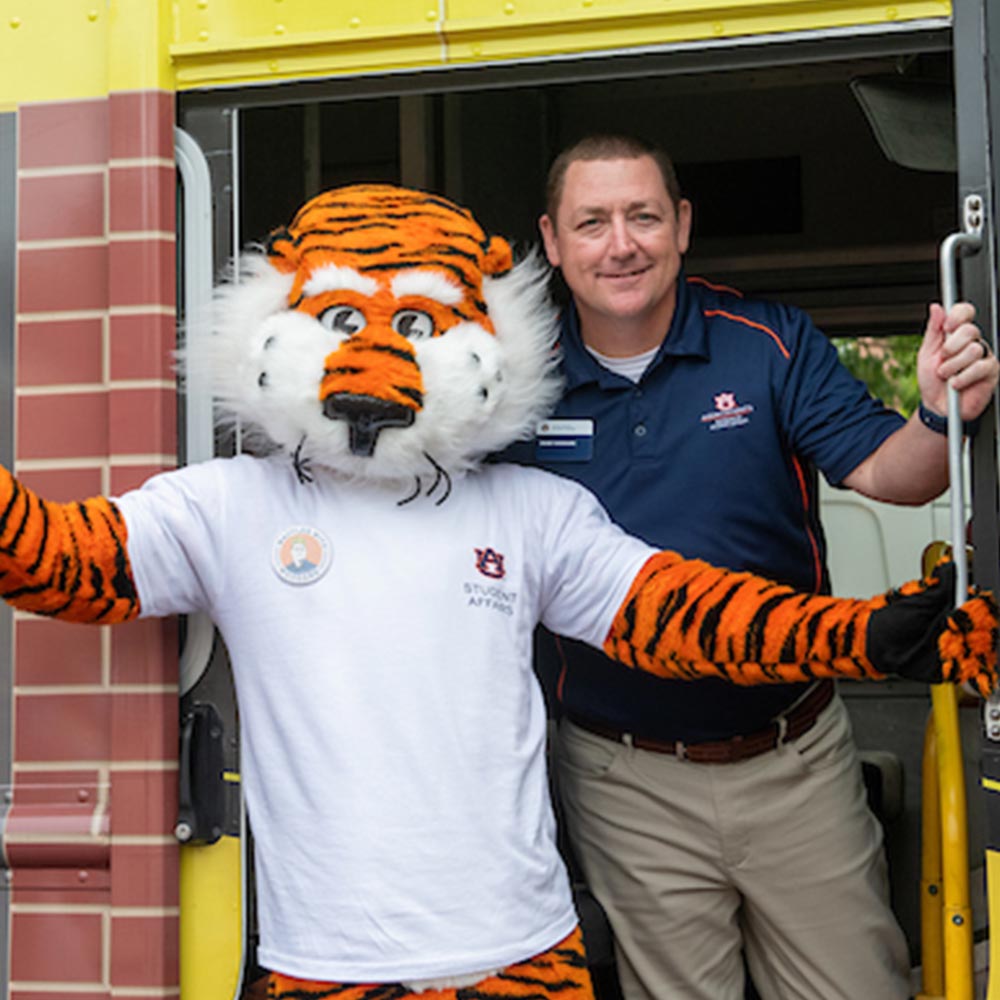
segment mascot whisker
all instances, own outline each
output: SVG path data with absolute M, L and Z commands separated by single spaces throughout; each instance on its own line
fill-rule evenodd
M 485 233 L 469 212 L 436 195 L 364 184 L 313 198 L 216 296 L 212 334 L 188 350 L 183 363 L 208 378 L 227 420 L 238 421 L 259 453 L 209 461 L 157 476 L 121 498 L 49 503 L 0 469 L 0 592 L 17 608 L 76 622 L 111 623 L 204 610 L 213 618 L 230 652 L 244 733 L 243 785 L 255 842 L 261 964 L 271 970 L 272 997 L 323 995 L 403 997 L 423 988 L 464 999 L 520 995 L 589 998 L 592 992 L 566 871 L 557 849 L 545 769 L 545 709 L 530 663 L 536 624 L 603 649 L 627 668 L 677 678 L 719 677 L 743 685 L 836 676 L 875 680 L 892 673 L 928 682 L 969 682 L 986 695 L 995 685 L 996 607 L 984 593 L 953 609 L 948 569 L 867 601 L 804 595 L 746 573 L 732 573 L 651 548 L 617 528 L 582 486 L 541 471 L 481 460 L 534 430 L 558 396 L 554 312 L 546 294 L 546 271 L 533 256 L 514 266 L 508 243 Z

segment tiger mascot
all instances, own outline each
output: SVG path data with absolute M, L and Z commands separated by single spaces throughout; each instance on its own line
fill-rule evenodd
M 217 295 L 211 336 L 189 347 L 182 364 L 209 376 L 220 405 L 255 451 L 170 472 L 119 498 L 59 504 L 44 501 L 4 471 L 0 477 L 0 583 L 5 600 L 19 608 L 76 622 L 117 623 L 135 618 L 208 611 L 231 652 L 245 739 L 243 782 L 255 839 L 261 964 L 271 971 L 270 996 L 401 999 L 419 990 L 467 1000 L 505 996 L 586 1000 L 592 992 L 566 872 L 557 851 L 545 771 L 545 711 L 530 661 L 536 623 L 600 647 L 629 667 L 678 678 L 723 677 L 740 684 L 896 674 L 929 682 L 969 682 L 985 695 L 995 686 L 996 606 L 982 593 L 953 610 L 946 571 L 867 602 L 803 595 L 745 573 L 733 574 L 650 547 L 615 527 L 584 488 L 544 472 L 480 460 L 533 430 L 557 397 L 555 322 L 542 263 L 530 256 L 514 267 L 507 242 L 487 236 L 469 213 L 439 196 L 367 184 L 328 192 L 310 201 Z

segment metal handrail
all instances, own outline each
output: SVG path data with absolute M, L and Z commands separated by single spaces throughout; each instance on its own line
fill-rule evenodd
M 958 709 L 959 691 L 951 684 L 932 687 L 932 710 L 925 737 L 923 775 L 922 884 L 921 908 L 923 988 L 920 999 L 972 1000 L 974 987 L 972 921 L 969 891 L 968 820 Z M 958 391 L 949 383 L 947 395 L 951 554 L 955 567 L 955 606 L 965 602 L 969 587 L 963 455 L 964 439 Z M 942 241 L 939 258 L 942 304 L 947 314 L 958 301 L 957 259 L 964 252 L 976 252 L 982 244 L 983 206 L 979 196 L 968 196 L 963 203 L 963 228 Z

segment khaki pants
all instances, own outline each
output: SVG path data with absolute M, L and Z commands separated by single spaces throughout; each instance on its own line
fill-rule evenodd
M 744 993 L 743 949 L 763 1000 L 901 1000 L 909 996 L 907 948 L 889 907 L 881 829 L 867 807 L 847 712 L 837 697 L 808 733 L 776 750 L 737 764 L 698 764 L 616 743 L 562 722 L 558 751 L 559 785 L 572 842 L 594 895 L 605 906 L 615 934 L 619 969 L 626 1000 L 742 1000 Z

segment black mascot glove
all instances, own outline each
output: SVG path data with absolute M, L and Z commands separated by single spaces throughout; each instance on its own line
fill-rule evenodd
M 955 569 L 953 562 L 945 562 L 938 565 L 926 579 L 905 585 L 884 595 L 883 602 L 872 611 L 868 625 L 866 654 L 877 671 L 928 683 L 971 683 L 986 698 L 996 686 L 997 604 L 991 594 L 970 588 L 970 598 L 958 608 L 954 607 Z

